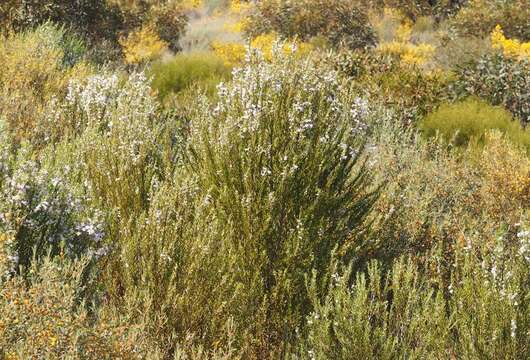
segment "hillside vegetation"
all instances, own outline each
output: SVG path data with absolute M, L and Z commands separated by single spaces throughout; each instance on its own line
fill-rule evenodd
M 530 359 L 530 57 L 529 8 L 524 0 L 256 0 L 54 0 L 32 1 L 6 0 L 0 6 L 0 359 Z

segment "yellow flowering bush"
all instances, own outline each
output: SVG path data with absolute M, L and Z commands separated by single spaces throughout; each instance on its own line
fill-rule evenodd
M 225 30 L 228 32 L 237 33 L 243 33 L 245 30 L 246 26 L 248 26 L 248 22 L 243 19 L 234 23 L 226 23 L 223 28 Z
M 502 50 L 504 57 L 521 58 L 530 58 L 530 42 L 525 42 L 521 43 L 518 39 L 507 39 L 505 36 L 501 26 L 497 25 L 491 34 L 491 43 L 493 48 L 498 50 Z
M 240 43 L 226 43 L 218 41 L 213 41 L 210 45 L 214 53 L 222 59 L 226 65 L 231 66 L 241 63 L 244 59 L 246 51 L 245 46 Z
M 378 51 L 385 54 L 393 55 L 399 57 L 402 63 L 409 65 L 423 65 L 429 61 L 434 54 L 435 49 L 432 45 L 423 43 L 416 45 L 407 42 L 393 41 L 388 43 L 383 43 L 378 47 Z
M 168 48 L 168 44 L 159 37 L 153 26 L 147 25 L 140 28 L 140 29 L 129 34 L 127 38 L 120 39 L 120 43 L 122 47 L 126 62 L 130 64 L 138 64 L 154 60 L 161 57 L 161 56 Z
M 394 29 L 393 28 L 392 41 L 382 41 L 377 48 L 380 53 L 398 57 L 403 64 L 408 65 L 420 66 L 425 64 L 432 59 L 435 52 L 435 48 L 433 45 L 426 43 L 421 43 L 415 44 L 411 42 L 412 29 L 412 25 L 409 20 L 405 20 Z M 384 17 L 389 17 L 393 20 L 399 19 L 399 13 L 386 9 Z
M 215 41 L 210 45 L 215 53 L 224 60 L 227 65 L 232 66 L 239 64 L 243 62 L 246 54 L 246 45 L 239 43 L 224 43 Z M 249 48 L 260 50 L 263 54 L 265 59 L 269 61 L 272 59 L 273 47 L 275 43 L 279 41 L 279 36 L 275 33 L 268 33 L 259 35 L 250 41 Z M 296 49 L 295 53 L 297 57 L 300 57 L 307 54 L 313 50 L 313 45 L 305 42 L 298 42 L 294 45 Z M 294 42 L 288 41 L 282 44 L 282 49 L 284 53 L 291 53 Z

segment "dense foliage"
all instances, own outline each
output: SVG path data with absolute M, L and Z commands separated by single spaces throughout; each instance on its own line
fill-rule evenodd
M 305 0 L 296 2 L 285 0 L 265 0 L 257 3 L 255 10 L 250 16 L 246 29 L 249 34 L 253 36 L 274 31 L 285 37 L 298 37 L 304 41 L 316 36 L 322 36 L 334 46 L 345 45 L 351 48 L 358 48 L 373 45 L 375 38 L 372 30 L 368 23 L 367 14 L 353 2 L 346 0 Z
M 5 1 L 0 4 L 0 309 L 0 359 L 330 359 L 463 358 L 526 359 L 530 357 L 530 217 L 529 43 L 524 31 L 523 1 L 279 0 L 248 1 L 208 0 L 151 0 L 51 1 Z M 484 24 L 474 21 L 488 15 Z

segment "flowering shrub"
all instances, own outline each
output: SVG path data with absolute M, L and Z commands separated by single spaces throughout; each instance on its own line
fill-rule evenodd
M 83 80 L 73 80 L 69 83 L 64 101 L 53 99 L 49 102 L 49 116 L 40 120 L 38 127 L 41 136 L 48 141 L 58 142 L 63 136 L 72 137 L 82 134 L 88 129 L 105 134 L 117 129 L 122 129 L 123 135 L 132 139 L 139 134 L 132 129 L 146 125 L 141 122 L 148 122 L 156 112 L 158 105 L 151 94 L 151 89 L 144 73 L 134 73 L 124 80 L 120 80 L 117 74 L 102 73 L 90 76 Z
M 243 15 L 251 9 L 252 3 L 247 0 L 229 0 L 230 5 L 229 7 L 231 12 L 238 15 Z
M 383 16 L 379 17 L 373 16 L 372 22 L 379 38 L 379 43 L 376 49 L 382 54 L 394 56 L 398 58 L 403 64 L 415 66 L 423 65 L 432 59 L 435 52 L 435 47 L 430 44 L 422 42 L 416 43 L 411 42 L 412 32 L 412 23 L 403 17 L 403 15 L 396 10 L 385 8 Z
M 219 100 L 190 124 L 190 170 L 199 191 L 197 195 L 211 210 L 215 225 L 220 227 L 215 242 L 224 249 L 221 253 L 238 254 L 236 258 L 218 259 L 224 263 L 235 260 L 237 266 L 229 265 L 234 271 L 227 284 L 241 277 L 231 301 L 238 306 L 226 308 L 227 316 L 234 316 L 236 332 L 255 339 L 247 345 L 249 354 L 260 353 L 269 341 L 279 344 L 285 343 L 308 309 L 305 296 L 304 275 L 313 267 L 324 269 L 329 261 L 332 249 L 339 247 L 346 257 L 354 251 L 354 235 L 365 225 L 363 221 L 373 202 L 374 194 L 369 191 L 365 169 L 358 161 L 361 152 L 369 109 L 367 102 L 350 92 L 346 84 L 341 83 L 335 72 L 320 72 L 308 63 L 299 66 L 292 56 L 286 56 L 277 48 L 271 63 L 253 57 L 243 68 L 234 71 L 232 84 L 219 86 Z M 260 326 L 247 322 L 250 317 L 260 322 Z M 268 214 L 258 221 L 255 214 Z M 244 344 L 251 339 L 245 336 L 241 338 Z M 228 229 L 245 229 L 234 232 Z
M 134 73 L 122 82 L 113 74 L 103 74 L 90 77 L 86 83 L 72 82 L 69 87 L 69 92 L 62 107 L 58 108 L 55 123 L 64 123 L 69 132 L 65 135 L 81 135 L 77 156 L 84 159 L 86 166 L 86 175 L 90 185 L 93 199 L 97 201 L 99 207 L 111 211 L 122 211 L 133 216 L 134 210 L 144 209 L 149 202 L 148 194 L 162 170 L 159 163 L 161 154 L 157 144 L 157 128 L 154 121 L 158 105 L 153 95 L 148 81 L 143 73 Z M 42 126 L 54 130 L 54 126 Z
M 156 38 L 160 39 L 173 51 L 179 50 L 179 40 L 184 33 L 188 22 L 188 12 L 191 10 L 188 3 L 182 1 L 166 0 L 162 1 L 154 0 L 111 0 L 111 2 L 116 4 L 120 11 L 123 17 L 123 31 L 119 32 L 120 34 L 124 31 L 129 33 L 143 29 L 148 28 L 156 34 Z
M 4 237 L 1 245 L 10 262 L 7 270 L 11 272 L 19 270 L 19 266 L 27 267 L 34 256 L 38 258 L 50 252 L 55 256 L 60 250 L 70 257 L 77 257 L 89 250 L 98 252 L 102 246 L 103 228 L 97 213 L 92 213 L 83 205 L 83 200 L 73 195 L 63 183 L 60 178 L 50 178 L 46 172 L 38 169 L 37 164 L 31 161 L 24 161 L 17 164 L 10 174 L 6 173 L 1 180 L 1 188 L 2 200 L 0 204 L 0 231 Z
M 497 25 L 491 34 L 491 38 L 492 48 L 502 50 L 504 56 L 507 57 L 525 58 L 530 59 L 530 42 L 526 42 L 522 43 L 516 39 L 507 39 L 504 35 L 504 33 L 500 25 Z
M 157 34 L 151 26 L 145 26 L 140 29 L 129 34 L 127 38 L 122 38 L 120 41 L 125 57 L 126 62 L 130 64 L 138 64 L 154 60 L 161 57 L 164 52 L 167 51 L 167 44 L 159 38 Z
M 399 57 L 401 61 L 405 64 L 412 65 L 416 66 L 425 64 L 434 54 L 435 48 L 431 45 L 427 44 L 423 44 L 415 45 L 408 43 L 394 41 L 392 42 L 379 44 L 378 49 L 381 53 L 386 54 L 394 55 Z

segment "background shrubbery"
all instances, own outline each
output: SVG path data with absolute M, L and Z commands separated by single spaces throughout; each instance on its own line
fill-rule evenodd
M 474 61 L 463 67 L 459 68 L 457 73 L 459 79 L 455 85 L 456 93 L 460 96 L 465 96 L 469 94 L 478 96 L 483 98 L 495 105 L 501 105 L 510 111 L 524 124 L 528 123 L 530 118 L 530 113 L 528 85 L 530 84 L 530 66 L 528 60 L 521 60 L 512 58 L 508 58 L 500 54 L 487 55 Z
M 321 36 L 328 40 L 330 44 L 337 46 L 341 44 L 353 48 L 360 48 L 373 45 L 375 39 L 372 30 L 369 25 L 366 13 L 352 1 L 342 0 L 323 1 L 319 0 L 287 1 L 265 0 L 258 3 L 249 18 L 249 22 L 245 28 L 249 35 L 254 36 L 273 31 L 287 38 L 297 37 L 304 41 L 316 36 Z
M 514 0 L 510 1 L 496 0 L 473 0 L 467 2 L 455 16 L 453 22 L 457 30 L 463 34 L 474 36 L 485 36 L 497 25 L 501 25 L 509 37 L 517 38 L 524 41 L 530 40 L 530 31 L 527 25 L 529 13 L 528 5 L 525 0 Z

